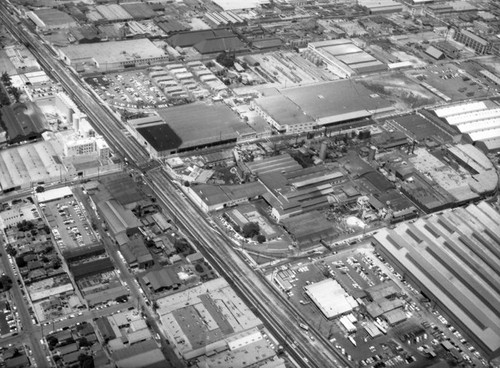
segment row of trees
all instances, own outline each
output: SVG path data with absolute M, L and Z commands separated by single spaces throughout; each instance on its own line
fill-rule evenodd
M 12 81 L 10 76 L 7 72 L 3 72 L 1 76 L 0 75 L 0 80 L 4 86 L 8 93 L 10 93 L 13 97 L 17 104 L 20 100 L 21 95 L 21 91 L 19 88 L 15 87 L 12 85 Z M 8 95 L 7 96 L 2 88 L 0 91 L 0 105 L 5 106 L 11 105 L 10 104 L 10 99 Z

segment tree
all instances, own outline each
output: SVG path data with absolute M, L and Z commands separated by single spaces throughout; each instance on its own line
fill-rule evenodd
M 260 230 L 260 227 L 258 223 L 254 222 L 249 222 L 245 224 L 242 229 L 242 235 L 246 238 L 251 238 L 259 234 Z
M 229 53 L 225 52 L 223 52 L 217 56 L 216 61 L 223 66 L 227 68 L 230 68 L 234 66 L 235 58 L 234 54 Z
M 80 347 L 87 347 L 91 345 L 85 337 L 80 337 L 82 338 L 78 339 L 78 343 Z
M 17 253 L 17 251 L 13 246 L 12 244 L 7 244 L 6 248 L 5 246 L 6 251 L 10 256 L 15 257 Z
M 55 336 L 51 335 L 46 338 L 48 346 L 53 349 L 58 343 L 59 342 L 57 338 Z
M 258 243 L 262 244 L 263 243 L 266 241 L 266 237 L 264 235 L 260 234 L 258 235 L 257 235 L 256 239 Z
M 185 238 L 180 238 L 175 240 L 174 244 L 175 250 L 176 248 L 177 253 L 188 254 L 192 253 L 192 249 L 188 242 Z
M 12 285 L 12 280 L 9 276 L 5 275 L 1 275 L 3 276 L 0 276 L 0 287 L 1 291 L 5 292 L 11 289 Z
M 45 191 L 45 188 L 42 186 L 37 186 L 36 191 L 37 193 L 41 193 Z
M 78 358 L 78 360 L 80 364 L 80 368 L 94 368 L 94 361 L 92 356 L 85 354 L 80 354 Z
M 25 261 L 24 256 L 19 256 L 17 257 L 16 258 L 16 263 L 19 268 L 22 268 L 27 266 L 27 262 Z
M 203 273 L 204 271 L 204 269 L 202 265 L 200 264 L 196 264 L 195 266 L 195 270 L 199 273 Z
M 11 78 L 9 74 L 5 71 L 4 71 L 1 76 L 0 78 L 2 82 L 6 87 L 10 87 L 12 84 Z
M 16 103 L 19 103 L 20 101 L 21 94 L 22 94 L 20 89 L 15 87 L 12 87 L 10 90 L 10 92 L 13 96 L 15 100 Z

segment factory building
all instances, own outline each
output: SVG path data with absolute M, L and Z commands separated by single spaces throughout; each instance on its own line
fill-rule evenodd
M 168 61 L 168 55 L 161 49 L 156 46 L 147 38 L 120 41 L 112 41 L 105 43 L 71 45 L 59 49 L 62 59 L 66 64 L 74 67 L 78 70 L 86 67 L 90 67 L 105 71 L 121 69 L 128 67 L 143 66 L 152 65 Z
M 466 30 L 460 30 L 455 33 L 455 40 L 474 50 L 478 55 L 483 55 L 489 52 L 491 48 L 489 42 L 485 39 L 481 37 L 476 35 L 470 31 Z
M 407 280 L 418 287 L 427 298 L 443 312 L 445 316 L 471 340 L 472 344 L 481 350 L 490 359 L 500 356 L 500 236 L 500 215 L 487 201 L 447 211 L 410 223 L 403 223 L 392 229 L 383 229 L 374 235 L 374 243 L 376 248 L 395 268 Z
M 490 141 L 500 138 L 500 109 L 496 104 L 488 100 L 483 101 L 476 101 L 450 106 L 438 108 L 434 110 L 435 115 L 447 124 L 451 129 L 460 134 L 465 142 L 477 144 L 483 141 Z M 486 148 L 484 144 L 481 147 Z

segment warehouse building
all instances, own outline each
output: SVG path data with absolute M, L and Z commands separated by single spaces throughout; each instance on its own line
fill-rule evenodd
M 365 7 L 369 10 L 370 14 L 382 14 L 398 12 L 402 11 L 403 7 L 402 4 L 392 0 L 358 0 L 358 5 Z
M 166 108 L 157 110 L 161 120 L 156 117 L 133 122 L 139 142 L 144 145 L 152 158 L 161 158 L 175 153 L 188 151 L 200 148 L 217 146 L 234 143 L 241 139 L 249 138 L 255 136 L 255 131 L 241 120 L 227 105 L 220 103 L 210 105 L 203 103 L 192 104 Z
M 355 74 L 375 72 L 387 70 L 387 64 L 380 61 L 357 46 L 350 39 L 338 39 L 331 40 L 312 42 L 308 44 L 308 54 L 310 58 L 316 57 L 323 61 L 331 72 L 343 78 L 347 78 Z
M 66 170 L 62 164 L 57 159 L 57 154 L 51 143 L 46 141 L 26 145 L 13 147 L 8 149 L 0 150 L 0 192 L 6 193 L 10 191 L 36 186 L 45 183 L 52 183 L 66 179 Z
M 18 103 L 0 108 L 0 112 L 6 133 L 6 139 L 8 144 L 17 144 L 29 141 L 40 139 L 43 133 L 46 129 L 44 125 L 44 116 L 39 107 L 35 104 L 30 102 Z
M 354 298 L 346 293 L 346 292 L 338 282 L 330 278 L 322 281 L 305 286 L 305 292 L 328 320 L 350 312 L 359 305 Z
M 278 95 L 274 94 L 262 97 L 252 102 L 253 108 L 276 130 L 282 132 L 299 132 L 328 127 L 334 127 L 339 125 L 353 123 L 366 119 L 366 125 L 370 122 L 368 118 L 380 113 L 388 112 L 395 110 L 390 103 L 378 96 L 374 96 L 370 91 L 361 84 L 350 80 L 341 80 L 327 83 L 283 89 L 279 91 Z
M 494 102 L 487 100 L 464 103 L 435 109 L 433 113 L 445 123 L 451 130 L 456 132 L 457 135 L 461 135 L 463 140 L 468 143 L 473 143 L 482 147 L 483 151 L 487 153 L 496 150 L 494 140 L 500 139 L 500 108 Z M 484 141 L 491 141 L 487 144 L 480 144 Z M 486 146 L 492 146 L 491 148 Z
M 469 337 L 473 345 L 479 348 L 490 359 L 500 356 L 500 236 L 500 214 L 486 202 L 451 210 L 409 223 L 403 223 L 392 229 L 383 229 L 374 235 L 375 248 L 409 281 L 421 289 L 423 294 L 442 310 L 449 320 Z
M 77 26 L 77 22 L 71 16 L 66 13 L 56 9 L 47 8 L 49 9 L 40 9 L 33 11 L 27 12 L 28 18 L 33 21 L 38 28 L 44 31 L 48 30 L 47 31 L 59 29 L 63 29 Z
M 102 71 L 107 71 L 131 67 L 157 64 L 168 61 L 168 55 L 161 49 L 156 46 L 147 38 L 119 41 L 111 41 L 106 43 L 70 45 L 59 49 L 63 61 L 68 65 L 72 66 L 78 70 L 87 66 L 98 69 Z

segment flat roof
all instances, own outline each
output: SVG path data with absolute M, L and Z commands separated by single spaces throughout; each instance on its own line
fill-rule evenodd
M 268 115 L 279 124 L 283 126 L 288 125 L 295 125 L 313 122 L 314 119 L 303 112 L 301 108 L 288 98 L 282 95 L 273 95 L 275 96 L 262 97 L 255 100 L 254 103 Z
M 106 42 L 71 45 L 60 49 L 70 60 L 75 61 L 93 58 L 101 65 L 108 63 L 114 63 L 127 61 L 144 59 L 161 58 L 166 56 L 165 52 L 159 48 L 146 37 L 141 39 L 137 39 L 118 41 L 110 41 Z
M 149 127 L 138 128 L 137 130 L 157 152 L 179 149 L 183 149 L 230 140 L 235 140 L 241 135 L 251 130 L 227 105 L 218 103 L 211 105 L 203 103 L 196 103 L 161 109 L 157 111 L 165 123 Z
M 211 1 L 221 8 L 226 11 L 229 10 L 233 10 L 252 9 L 257 7 L 261 4 L 268 3 L 270 2 L 267 0 L 213 0 Z
M 326 317 L 327 318 L 333 318 L 348 312 L 358 306 L 358 303 L 349 295 L 346 292 L 339 283 L 335 280 L 329 278 L 319 282 L 304 286 L 305 291 L 311 299 Z
M 500 214 L 486 202 L 481 202 L 477 205 L 471 205 L 434 215 L 427 219 L 419 219 L 413 223 L 403 223 L 392 229 L 384 229 L 375 234 L 374 238 L 387 254 L 428 293 L 440 303 L 452 315 L 453 319 L 462 323 L 489 354 L 500 352 L 500 236 Z
M 76 25 L 76 21 L 68 14 L 62 11 L 55 9 L 49 8 L 44 9 L 33 10 L 33 13 L 47 26 L 60 26 L 68 24 L 75 23 Z
M 153 11 L 149 5 L 145 3 L 141 3 L 140 2 L 136 3 L 123 3 L 119 5 L 135 19 L 142 19 L 155 17 L 156 15 L 155 11 Z
M 236 35 L 228 29 L 208 29 L 206 30 L 201 30 L 186 32 L 178 33 L 169 37 L 167 40 L 168 44 L 172 45 L 174 47 L 190 47 L 201 42 L 209 39 L 225 37 L 231 37 Z
M 391 107 L 391 103 L 374 94 L 361 84 L 351 80 L 340 80 L 326 83 L 291 88 L 280 90 L 281 94 L 287 97 L 302 109 L 304 113 L 316 119 L 321 120 L 340 115 L 362 111 L 368 111 L 375 112 L 384 110 Z

